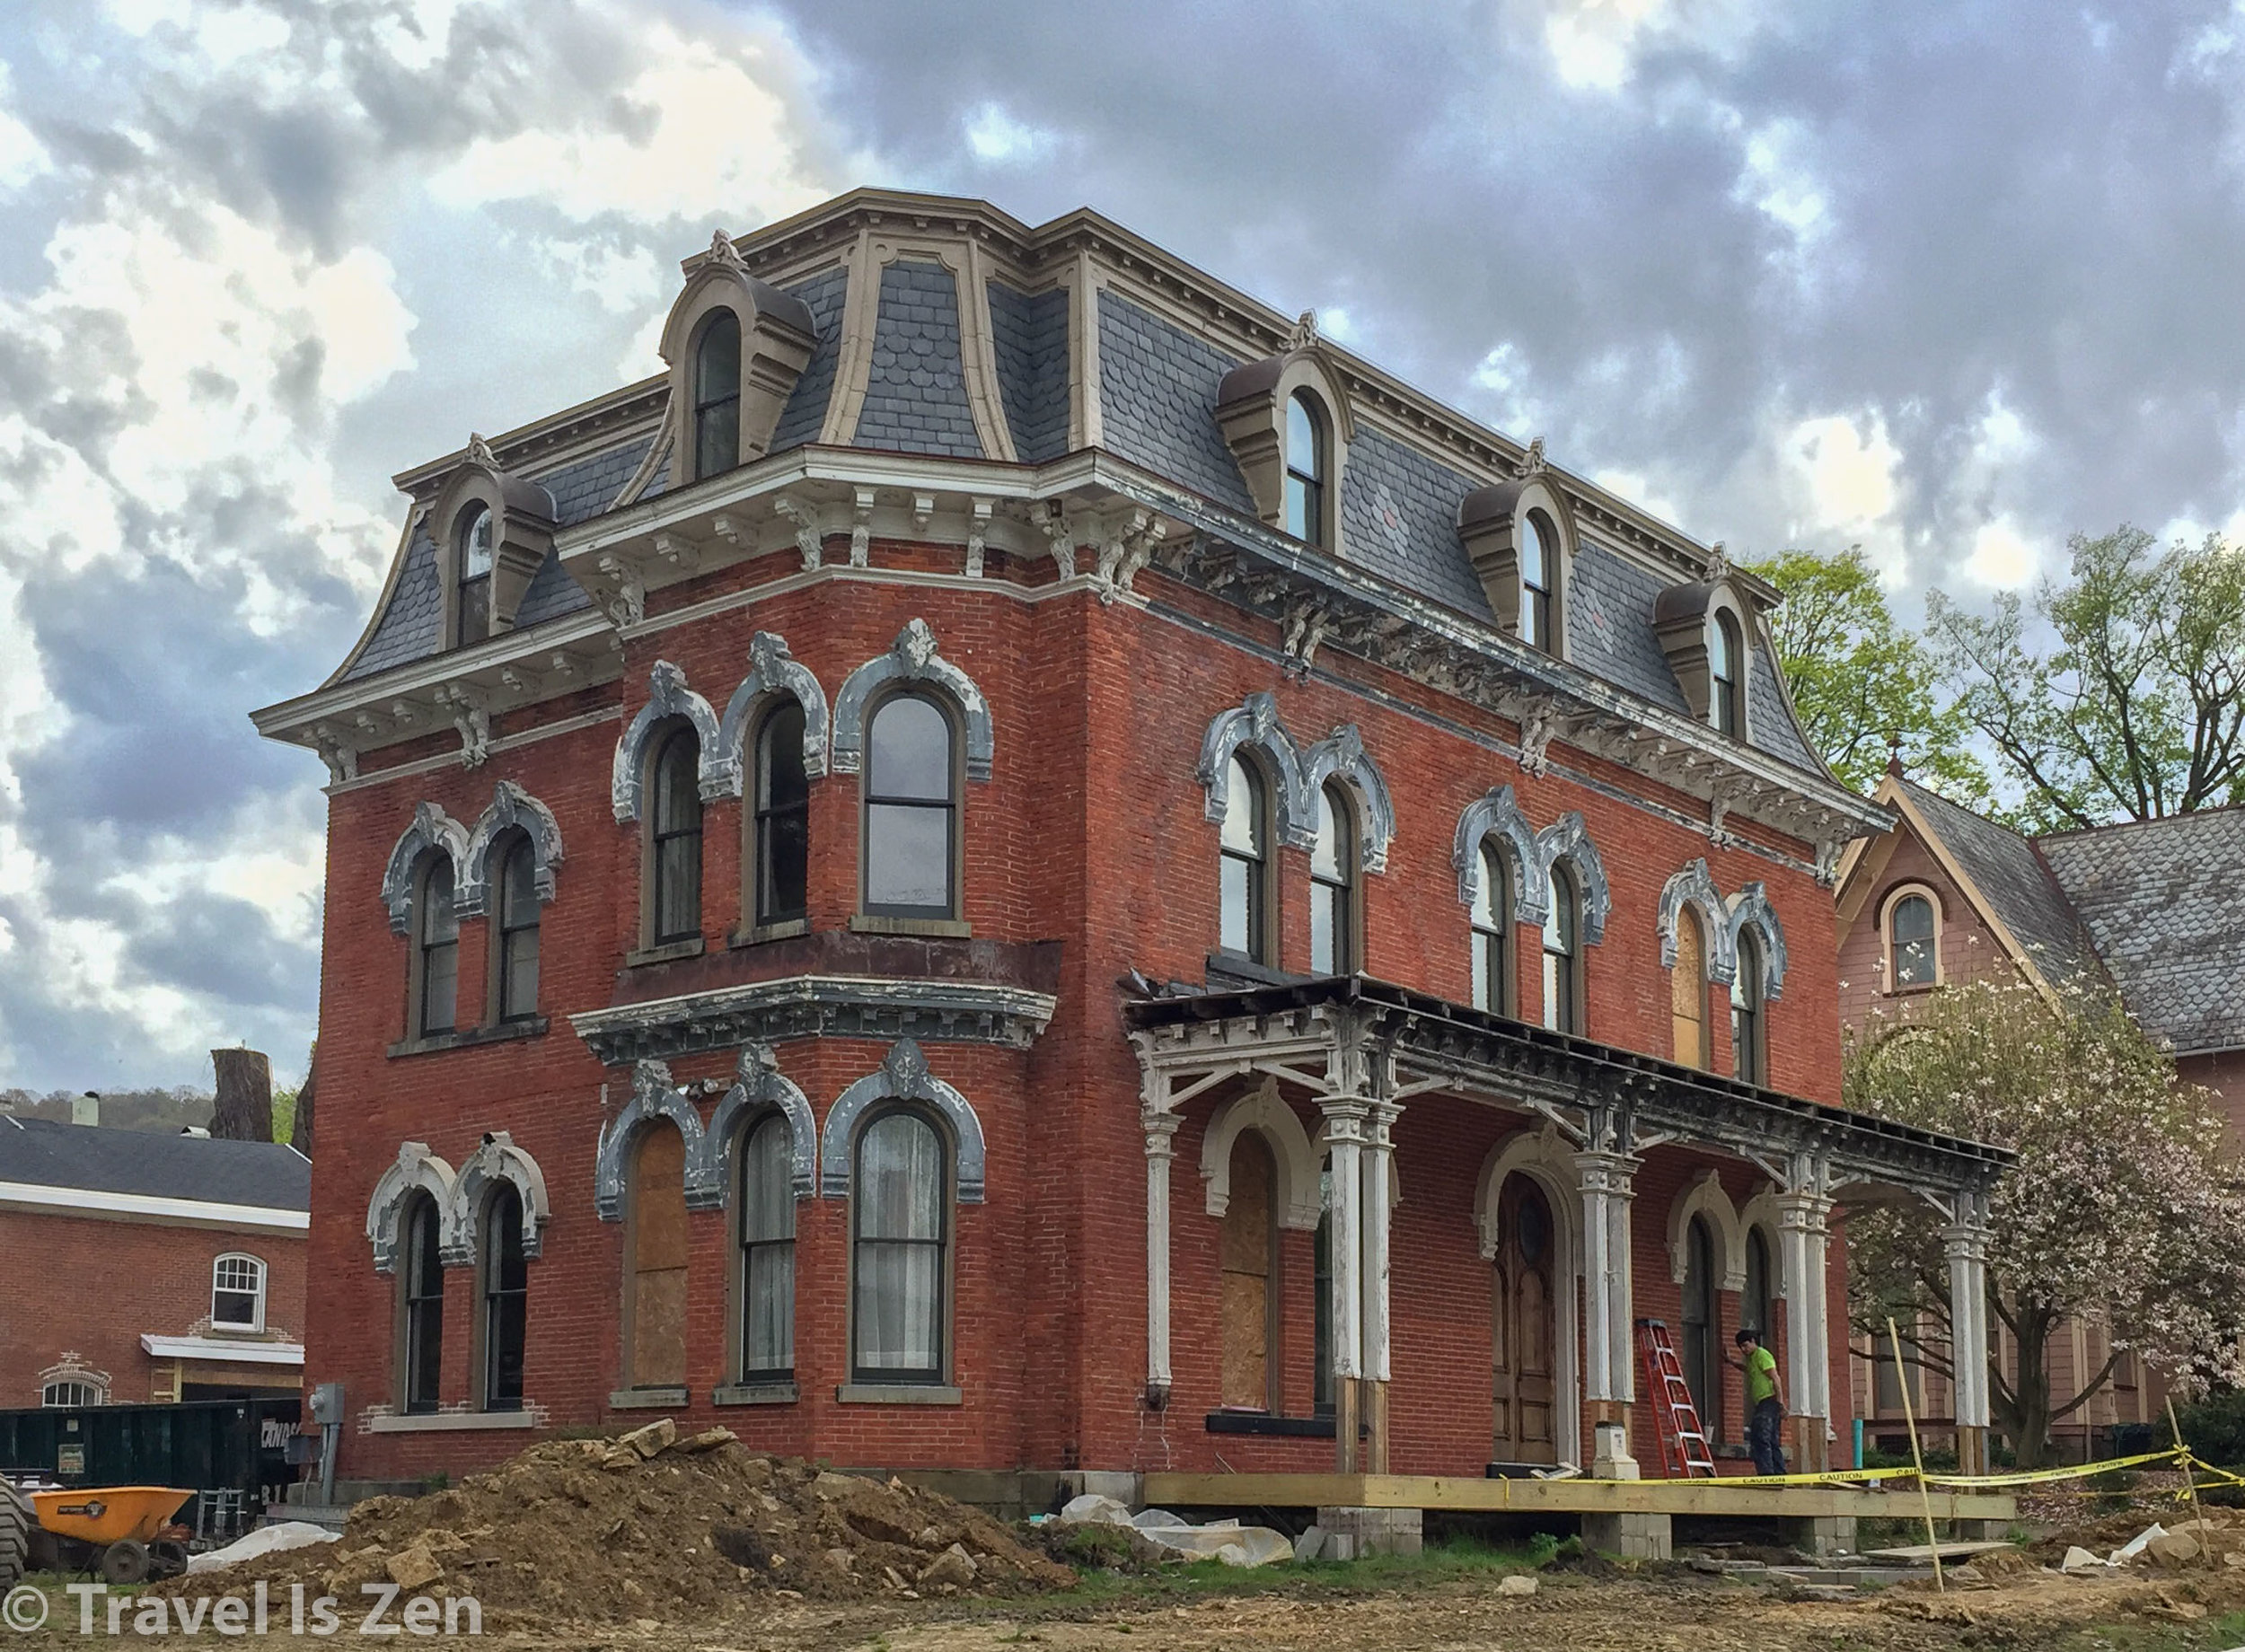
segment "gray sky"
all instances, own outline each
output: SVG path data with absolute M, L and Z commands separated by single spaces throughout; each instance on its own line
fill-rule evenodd
M 243 714 L 320 681 L 357 635 L 396 540 L 395 470 L 647 373 L 682 256 L 858 182 L 981 194 L 1032 222 L 1087 203 L 1287 310 L 1316 306 L 1327 333 L 1739 554 L 1865 543 L 1914 621 L 1931 584 L 1974 602 L 2060 567 L 2065 534 L 2118 524 L 2245 537 L 2245 334 L 2237 324 L 2245 222 L 2245 3 L 2070 8 L 2020 0 L 1840 8 L 1756 0 L 1506 0 L 1483 6 L 908 4 L 843 0 L 755 9 L 649 0 L 17 1 L 0 16 L 0 1087 L 207 1082 L 207 1048 L 247 1040 L 294 1075 L 313 1032 L 325 824 L 315 759 L 256 741 Z

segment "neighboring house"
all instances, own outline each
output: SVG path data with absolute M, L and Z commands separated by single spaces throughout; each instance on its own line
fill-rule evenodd
M 1897 818 L 1893 831 L 1854 846 L 1838 887 L 1840 1005 L 1846 1024 L 1861 1030 L 1883 1016 L 1906 1015 L 1911 999 L 1954 981 L 2020 979 L 2046 993 L 2079 980 L 2114 989 L 2144 1029 L 2172 1050 L 2180 1077 L 2214 1091 L 2245 1138 L 2245 808 L 2214 809 L 2150 822 L 2027 838 L 1951 803 L 1890 769 L 1873 795 Z M 2110 1386 L 2056 1428 L 2059 1442 L 2076 1453 L 2101 1451 L 2111 1426 L 2160 1419 L 2164 1393 L 2157 1375 L 2124 1355 Z M 2076 1320 L 2059 1331 L 2051 1347 L 2052 1393 L 2063 1402 L 2112 1354 L 2105 1328 Z M 1858 1413 L 1891 1439 L 1903 1422 L 1899 1381 L 1888 1359 L 1875 1375 L 1860 1360 L 1854 1387 Z M 1951 1409 L 1947 1383 L 1929 1374 L 1911 1398 L 1939 1420 Z
M 1779 1338 L 1801 1461 L 1822 1462 L 1847 1366 L 1837 1198 L 1944 1199 L 1972 1225 L 2004 1155 L 1841 1113 L 1832 881 L 1844 844 L 1891 821 L 1829 777 L 1802 736 L 1771 656 L 1772 589 L 1622 500 L 1087 211 L 1033 229 L 981 203 L 862 190 L 692 259 L 661 337 L 668 373 L 406 470 L 399 553 L 361 640 L 327 683 L 256 718 L 330 766 L 320 1071 L 330 1096 L 314 1173 L 309 1380 L 345 1389 L 344 1477 L 392 1480 L 492 1461 L 541 1427 L 724 1420 L 754 1446 L 855 1465 L 986 1472 L 1375 1466 L 1447 1475 L 1654 1446 L 1633 1323 L 1666 1318 L 1721 1440 L 1739 1438 L 1744 1407 L 1723 1357 L 1742 1322 Z
M 0 1116 L 0 1246 L 15 1280 L 0 1312 L 0 1406 L 76 1405 L 229 1398 L 298 1392 L 302 1376 L 310 1164 L 290 1147 Z

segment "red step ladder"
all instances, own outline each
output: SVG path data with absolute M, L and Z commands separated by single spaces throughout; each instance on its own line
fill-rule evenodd
M 1666 1478 L 1715 1477 L 1716 1470 L 1696 1408 L 1664 1321 L 1641 1318 L 1636 1324 L 1649 1394 L 1654 1408 Z

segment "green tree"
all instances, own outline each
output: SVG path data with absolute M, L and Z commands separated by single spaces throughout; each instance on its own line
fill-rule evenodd
M 2186 1394 L 2239 1378 L 2238 1328 L 2245 1325 L 2245 1203 L 2216 1102 L 2207 1092 L 2179 1081 L 2172 1060 L 2107 992 L 2070 988 L 2054 1004 L 2025 983 L 1980 981 L 1950 986 L 1848 1041 L 1844 1097 L 1852 1109 L 2008 1148 L 2019 1156 L 1992 1198 L 1987 1305 L 2016 1352 L 2012 1374 L 1993 1365 L 1989 1387 L 1995 1424 L 2012 1441 L 2021 1468 L 2045 1462 L 2052 1424 L 2075 1412 L 2108 1383 L 2121 1353 L 2137 1352 Z M 1950 1371 L 1951 1309 L 1939 1216 L 1924 1207 L 1879 1206 L 1859 1211 L 1847 1221 L 1853 1324 L 1884 1347 L 1887 1316 L 1906 1327 L 1905 1358 L 1938 1373 Z M 2068 1394 L 2053 1393 L 2047 1349 L 2057 1326 L 2077 1317 L 2108 1324 L 2114 1355 Z
M 1786 684 L 1810 743 L 1842 781 L 1862 792 L 1871 790 L 1894 743 L 1914 777 L 1968 806 L 1985 806 L 1990 786 L 1982 765 L 1963 747 L 1970 731 L 1959 709 L 1936 704 L 1936 664 L 1920 637 L 1896 623 L 1876 574 L 1858 545 L 1833 557 L 1792 549 L 1769 559 L 1743 566 L 1777 588 L 1784 601 L 1773 617 L 1772 630 Z
M 2245 799 L 2245 555 L 2212 535 L 2195 549 L 2179 542 L 2161 552 L 2150 534 L 2126 526 L 2099 539 L 2073 536 L 2067 583 L 2045 582 L 2033 597 L 2031 612 L 2052 634 L 2048 647 L 2029 635 L 2028 614 L 2016 595 L 2003 596 L 1987 616 L 1967 613 L 1938 591 L 1928 594 L 1930 630 L 1940 671 L 1959 710 L 2022 788 L 2022 822 L 2045 830 L 2159 818 Z

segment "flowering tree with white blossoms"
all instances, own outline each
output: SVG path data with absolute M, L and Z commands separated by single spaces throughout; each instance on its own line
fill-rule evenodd
M 2179 1081 L 2172 1060 L 2107 992 L 2065 988 L 2056 1005 L 2026 983 L 1968 982 L 1912 1001 L 1905 1013 L 1850 1040 L 1845 1066 L 1845 1102 L 1853 1109 L 2011 1149 L 2019 1162 L 1999 1182 L 1992 1202 L 1987 1305 L 2017 1351 L 2014 1373 L 1991 1363 L 1993 1419 L 2026 1468 L 2045 1461 L 2051 1425 L 2077 1410 L 2109 1382 L 2122 1355 L 2135 1353 L 2185 1393 L 2241 1378 L 2238 1335 L 2245 1317 L 2245 1177 L 2212 1095 Z M 1905 1342 L 1904 1358 L 1947 1375 L 1951 1307 L 1938 1214 L 1924 1207 L 1876 1206 L 1850 1214 L 1851 1317 L 1885 1351 L 1887 1316 L 1920 1330 Z M 2052 1331 L 2069 1316 L 2108 1324 L 2112 1351 L 2100 1370 L 2077 1374 L 2072 1395 L 2053 1395 L 2047 1350 Z

